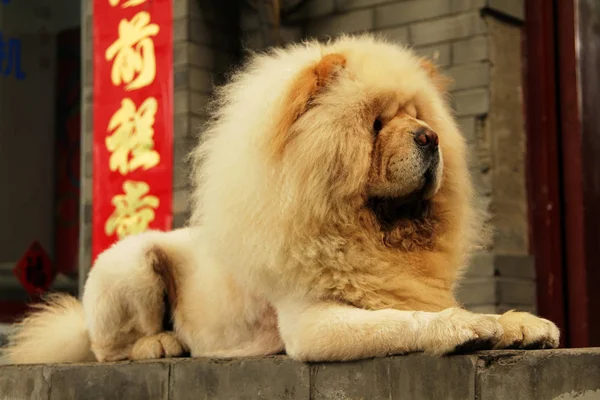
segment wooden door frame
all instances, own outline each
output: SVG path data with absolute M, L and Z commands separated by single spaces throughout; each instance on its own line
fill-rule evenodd
M 600 322 L 591 318 L 600 312 L 600 266 L 600 234 L 600 123 L 593 113 L 599 97 L 594 68 L 599 61 L 600 47 L 590 38 L 579 36 L 591 22 L 590 11 L 585 9 L 588 0 L 527 0 L 526 5 L 525 44 L 525 94 L 527 129 L 527 161 L 531 251 L 536 260 L 538 313 L 558 324 L 562 332 L 561 345 L 571 347 L 600 346 Z M 576 47 L 577 40 L 582 44 L 579 60 Z M 589 184 L 595 178 L 598 184 Z

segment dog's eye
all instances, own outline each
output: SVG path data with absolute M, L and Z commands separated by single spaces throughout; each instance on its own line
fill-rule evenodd
M 377 118 L 374 122 L 373 126 L 373 130 L 376 135 L 380 132 L 383 127 L 383 124 L 379 118 Z

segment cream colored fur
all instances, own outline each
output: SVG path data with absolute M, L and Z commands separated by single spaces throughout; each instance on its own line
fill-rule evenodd
M 462 349 L 521 347 L 557 347 L 560 332 L 552 322 L 528 314 L 513 312 L 500 316 L 476 314 L 461 309 L 453 294 L 471 252 L 479 245 L 483 230 L 466 161 L 466 146 L 448 107 L 443 78 L 432 66 L 406 49 L 369 36 L 345 37 L 327 44 L 311 42 L 255 56 L 217 94 L 210 121 L 192 158 L 194 189 L 191 227 L 166 233 L 152 231 L 124 239 L 98 257 L 87 282 L 81 305 L 65 296 L 25 319 L 6 353 L 16 363 L 86 360 L 90 349 L 99 361 L 177 356 L 188 349 L 193 357 L 236 357 L 273 354 L 284 350 L 298 360 L 346 360 L 419 351 L 439 355 Z M 372 198 L 401 199 L 412 193 L 421 193 L 415 217 L 401 217 L 388 228 L 368 204 Z M 413 138 L 421 127 L 439 135 L 439 162 L 423 156 Z M 164 293 L 169 295 L 175 331 L 163 333 Z M 375 120 L 381 121 L 381 131 L 373 132 Z M 64 352 L 64 341 L 72 343 L 71 352 Z

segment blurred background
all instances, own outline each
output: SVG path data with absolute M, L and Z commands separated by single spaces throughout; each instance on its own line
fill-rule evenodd
M 600 3 L 595 0 L 222 0 L 0 0 L 0 186 L 0 334 L 34 302 L 51 289 L 79 294 L 92 263 L 95 194 L 104 182 L 94 182 L 94 135 L 98 135 L 98 117 L 107 105 L 97 99 L 108 77 L 98 75 L 107 61 L 98 51 L 117 39 L 119 13 L 127 20 L 145 10 L 167 34 L 156 54 L 169 54 L 173 64 L 156 72 L 167 92 L 158 102 L 169 107 L 168 119 L 159 133 L 173 142 L 162 150 L 172 152 L 170 195 L 165 228 L 184 226 L 188 215 L 187 167 L 184 161 L 206 116 L 205 106 L 214 87 L 251 51 L 311 38 L 325 39 L 344 33 L 377 32 L 430 58 L 454 80 L 450 99 L 459 124 L 469 144 L 471 169 L 484 207 L 490 211 L 495 233 L 491 246 L 475 256 L 458 296 L 471 311 L 498 313 L 511 309 L 530 311 L 554 321 L 563 329 L 563 347 L 600 346 L 600 305 L 600 116 L 596 109 L 600 101 L 600 84 L 596 76 L 600 66 Z M 149 54 L 138 48 L 130 33 L 131 47 L 145 58 Z

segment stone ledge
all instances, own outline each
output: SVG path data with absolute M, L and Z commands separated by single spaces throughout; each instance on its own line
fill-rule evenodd
M 21 399 L 145 399 L 215 399 L 312 399 L 343 399 L 488 400 L 496 399 L 525 400 L 577 399 L 584 400 L 600 399 L 600 347 L 590 349 L 527 351 L 492 351 L 438 358 L 415 355 L 382 358 L 343 363 L 299 363 L 282 356 L 233 360 L 179 359 L 156 362 L 134 362 L 17 366 L 0 366 L 0 398 Z

